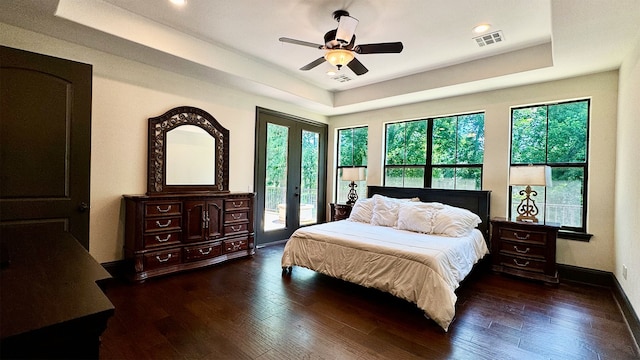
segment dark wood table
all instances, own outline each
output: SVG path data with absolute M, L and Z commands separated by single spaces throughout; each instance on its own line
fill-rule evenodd
M 36 231 L 12 231 L 4 229 L 0 234 L 2 265 L 0 272 L 0 357 L 8 358 L 99 358 L 100 335 L 106 328 L 108 319 L 114 314 L 114 307 L 99 285 L 112 276 L 67 232 L 48 234 Z

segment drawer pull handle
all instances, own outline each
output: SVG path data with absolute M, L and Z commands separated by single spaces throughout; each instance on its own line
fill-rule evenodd
M 166 213 L 170 211 L 172 207 L 171 205 L 167 205 L 167 208 L 166 209 L 162 209 L 160 206 L 156 206 L 157 211 L 161 213 Z
M 234 220 L 238 220 L 242 218 L 242 214 L 231 214 L 231 215 Z
M 236 228 L 235 226 L 231 226 L 232 231 L 237 232 L 241 230 L 242 228 L 242 226 L 240 225 Z
M 525 250 L 521 250 L 517 247 L 519 246 L 514 245 L 513 248 L 514 248 L 516 252 L 523 254 L 529 253 L 530 249 L 528 246 Z
M 168 234 L 166 237 L 166 238 L 163 239 L 156 235 L 155 237 L 156 241 L 162 243 L 162 242 L 166 242 L 171 238 L 172 234 Z
M 161 228 L 163 228 L 167 227 L 171 224 L 172 220 L 167 220 L 167 223 L 166 224 L 162 224 L 158 221 L 156 221 L 156 225 Z
M 236 209 L 237 208 L 243 205 L 244 201 L 240 201 L 238 205 L 234 200 L 233 205 Z
M 212 247 L 209 247 L 208 250 L 204 251 L 202 250 L 204 249 L 199 249 L 200 254 L 203 255 L 209 255 L 211 253 L 212 249 Z
M 519 236 L 517 232 L 514 232 L 514 235 L 517 239 L 522 240 L 528 240 L 530 236 L 530 234 L 528 233 L 523 237 Z
M 516 260 L 518 259 L 513 259 L 514 263 L 518 266 L 523 267 L 527 267 L 529 265 L 529 261 L 527 261 L 523 264 L 520 263 Z
M 161 259 L 159 255 L 156 255 L 156 260 L 157 258 L 158 262 L 165 262 L 169 261 L 170 258 L 171 260 L 172 254 L 167 254 L 167 257 L 165 259 Z

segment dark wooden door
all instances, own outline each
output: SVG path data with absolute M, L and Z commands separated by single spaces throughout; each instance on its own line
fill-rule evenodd
M 266 109 L 258 108 L 256 123 L 256 165 L 255 180 L 257 225 L 256 234 L 257 245 L 288 239 L 295 230 L 302 226 L 310 225 L 325 221 L 326 181 L 327 125 Z
M 0 46 L 0 225 L 4 231 L 38 227 L 45 231 L 65 231 L 71 233 L 88 251 L 89 245 L 90 158 L 92 65 L 75 62 Z

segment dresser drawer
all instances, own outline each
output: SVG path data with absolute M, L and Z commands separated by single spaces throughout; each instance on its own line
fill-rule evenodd
M 182 202 L 151 202 L 146 204 L 145 205 L 145 216 L 173 216 L 182 214 Z
M 172 245 L 173 244 L 180 243 L 181 239 L 181 231 L 174 231 L 172 232 L 166 232 L 150 234 L 144 236 L 144 248 L 150 248 L 160 246 Z
M 535 259 L 517 256 L 501 253 L 500 256 L 500 261 L 502 265 L 507 267 L 516 269 L 524 271 L 537 272 L 543 273 L 545 270 L 546 261 L 543 259 Z
M 504 241 L 504 240 L 499 243 L 499 249 L 500 253 L 504 253 L 516 256 L 532 257 L 545 259 L 546 254 L 546 250 L 544 246 L 537 245 L 518 242 Z
M 236 224 L 226 225 L 224 227 L 224 232 L 225 236 L 239 234 L 248 232 L 248 223 L 240 223 Z
M 145 219 L 145 226 L 144 228 L 145 232 L 156 231 L 162 230 L 165 231 L 181 230 L 181 217 L 163 217 L 161 218 L 149 218 Z
M 229 223 L 240 222 L 245 222 L 249 220 L 248 212 L 244 211 L 238 211 L 236 212 L 226 212 L 224 215 L 224 222 L 225 224 Z
M 181 251 L 179 248 L 168 251 L 157 252 L 144 255 L 144 264 L 145 270 L 150 270 L 162 267 L 166 267 L 174 265 L 177 265 L 181 263 Z
M 538 232 L 526 230 L 504 227 L 500 228 L 499 235 L 501 239 L 507 240 L 511 240 L 519 242 L 523 242 L 533 244 L 535 243 L 544 245 L 546 242 L 546 233 L 542 232 Z
M 206 259 L 211 258 L 222 255 L 222 246 L 220 242 L 204 245 L 190 247 L 184 248 L 184 261 L 194 261 Z
M 248 198 L 236 198 L 232 199 L 226 199 L 225 202 L 225 211 L 248 211 L 250 208 L 250 199 Z
M 224 242 L 224 252 L 227 253 L 239 251 L 248 249 L 248 238 L 240 238 L 242 239 L 226 240 Z

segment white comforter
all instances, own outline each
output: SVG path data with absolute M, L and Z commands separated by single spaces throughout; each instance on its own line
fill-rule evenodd
M 423 234 L 352 221 L 344 220 L 301 228 L 296 231 L 287 242 L 282 259 L 282 267 L 301 266 L 334 277 L 365 286 L 381 290 L 414 303 L 446 331 L 454 317 L 457 297 L 454 292 L 473 267 L 488 251 L 487 247 L 481 232 L 476 229 L 469 236 L 462 238 L 455 238 Z

